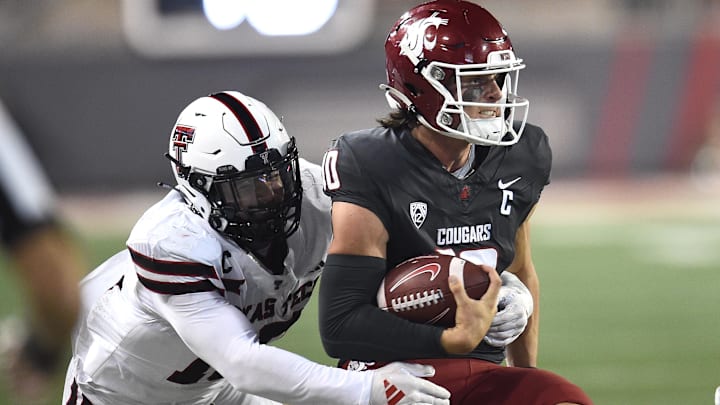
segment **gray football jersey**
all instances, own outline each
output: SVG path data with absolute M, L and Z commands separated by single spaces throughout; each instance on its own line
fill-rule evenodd
M 387 265 L 391 267 L 409 258 L 438 251 L 444 251 L 463 256 L 463 252 L 477 251 L 480 257 L 496 258 L 496 262 L 487 262 L 502 271 L 511 263 L 514 256 L 514 238 L 517 230 L 539 198 L 542 190 L 549 183 L 551 153 L 546 135 L 539 127 L 527 125 L 518 144 L 507 147 L 491 147 L 486 158 L 466 178 L 458 179 L 442 167 L 439 161 L 406 131 L 397 133 L 391 129 L 378 128 L 346 134 L 336 140 L 325 158 L 326 193 L 335 201 L 350 202 L 364 207 L 375 213 L 384 224 L 389 234 Z M 328 169 L 328 159 L 334 160 L 332 171 Z M 482 254 L 482 250 L 492 250 L 496 253 Z
M 324 160 L 325 192 L 334 200 L 356 204 L 373 212 L 383 223 L 389 235 L 387 250 L 387 265 L 388 269 L 409 258 L 438 252 L 458 256 L 472 262 L 490 265 L 501 272 L 509 266 L 515 256 L 515 234 L 539 199 L 543 188 L 550 182 L 551 152 L 547 137 L 540 127 L 527 124 L 517 145 L 487 147 L 487 156 L 474 166 L 469 174 L 461 180 L 448 172 L 436 158 L 406 130 L 401 131 L 379 127 L 345 134 L 336 140 L 326 154 Z M 472 355 L 498 363 L 504 358 L 503 350 L 489 346 L 483 342 Z

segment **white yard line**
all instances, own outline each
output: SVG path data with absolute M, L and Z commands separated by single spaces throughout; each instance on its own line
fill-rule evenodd
M 665 218 L 695 220 L 720 220 L 720 187 L 714 184 L 704 188 L 684 177 L 664 176 L 628 181 L 592 180 L 578 180 L 553 182 L 545 191 L 533 219 L 539 223 L 565 224 L 591 224 L 612 221 L 661 219 Z

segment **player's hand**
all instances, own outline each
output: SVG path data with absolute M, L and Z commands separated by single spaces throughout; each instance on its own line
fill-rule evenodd
M 501 280 L 495 269 L 488 266 L 479 266 L 489 274 L 490 283 L 487 291 L 480 300 L 473 299 L 468 296 L 461 279 L 452 275 L 449 280 L 449 286 L 457 305 L 455 320 L 455 326 L 444 330 L 441 339 L 442 347 L 450 354 L 465 354 L 477 347 L 485 336 L 497 311 L 498 296 Z
M 444 388 L 420 377 L 430 377 L 434 375 L 434 367 L 426 365 L 395 362 L 370 372 L 374 373 L 369 405 L 386 405 L 390 404 L 401 405 L 449 405 L 450 392 Z
M 534 308 L 533 303 L 533 298 L 528 288 L 512 273 L 506 271 L 501 274 L 502 285 L 499 292 L 498 312 L 495 316 L 484 340 L 489 344 L 496 347 L 505 347 L 517 339 L 524 331 L 528 323 L 528 319 L 532 314 Z

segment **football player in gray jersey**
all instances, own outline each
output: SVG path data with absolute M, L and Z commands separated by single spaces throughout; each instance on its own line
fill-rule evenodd
M 321 168 L 300 158 L 294 141 L 275 114 L 262 102 L 235 91 L 224 91 L 192 101 L 180 114 L 170 136 L 168 157 L 177 183 L 164 198 L 146 211 L 135 225 L 127 241 L 127 248 L 104 262 L 82 281 L 83 312 L 73 342 L 73 356 L 67 370 L 63 404 L 254 404 L 351 404 L 355 405 L 418 404 L 448 404 L 448 391 L 422 378 L 433 374 L 433 367 L 417 364 L 394 363 L 371 374 L 321 365 L 267 343 L 279 338 L 298 318 L 308 302 L 322 270 L 331 233 L 329 198 L 322 193 Z
M 453 404 L 503 403 L 516 404 L 590 403 L 590 399 L 577 387 L 561 377 L 537 368 L 539 309 L 539 285 L 530 247 L 530 218 L 544 188 L 550 181 L 551 153 L 547 137 L 539 127 L 526 123 L 529 101 L 517 94 L 518 73 L 524 67 L 501 24 L 485 9 L 465 0 L 436 0 L 411 8 L 392 27 L 385 44 L 388 83 L 381 86 L 393 111 L 380 121 L 381 127 L 342 134 L 324 155 L 325 192 L 332 197 L 333 236 L 319 297 L 321 334 L 326 352 L 355 367 L 376 367 L 390 361 L 420 359 L 437 367 L 433 380 L 451 391 Z M 408 258 L 435 253 L 455 255 L 472 262 L 491 266 L 509 282 L 514 273 L 524 287 L 501 290 L 498 315 L 494 316 L 487 296 L 475 302 L 460 294 L 454 328 L 407 322 L 374 306 L 376 293 L 386 271 Z M 517 337 L 511 325 L 518 325 L 525 330 Z M 523 300 L 525 286 L 533 298 Z

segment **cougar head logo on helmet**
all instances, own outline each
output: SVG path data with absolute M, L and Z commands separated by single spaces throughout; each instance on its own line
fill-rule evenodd
M 511 42 L 502 26 L 489 12 L 477 4 L 460 0 L 437 0 L 420 5 L 408 11 L 395 23 L 387 38 L 385 46 L 386 56 L 387 85 L 381 85 L 391 107 L 407 108 L 416 115 L 420 123 L 445 135 L 484 145 L 511 145 L 517 142 L 522 133 L 527 117 L 529 102 L 517 95 L 518 71 L 525 67 L 521 60 L 515 56 Z M 502 96 L 494 100 L 482 100 L 481 93 L 491 80 L 500 89 Z M 471 109 L 481 110 L 481 118 L 473 117 L 467 112 Z
M 438 18 L 438 13 L 434 13 L 430 17 L 416 21 L 408 26 L 406 34 L 401 40 L 400 45 L 400 54 L 409 56 L 417 59 L 424 57 L 424 49 L 433 50 L 437 43 L 437 28 L 441 25 L 447 25 L 448 19 Z M 434 27 L 436 32 L 429 39 L 426 33 L 430 27 Z
M 242 246 L 269 241 L 280 236 L 288 237 L 298 229 L 302 191 L 300 181 L 297 150 L 294 139 L 288 135 L 282 123 L 272 111 L 262 102 L 235 91 L 226 91 L 197 99 L 188 105 L 180 114 L 171 134 L 168 156 L 177 182 L 177 190 L 181 192 L 192 209 L 208 221 L 214 229 L 229 237 Z

